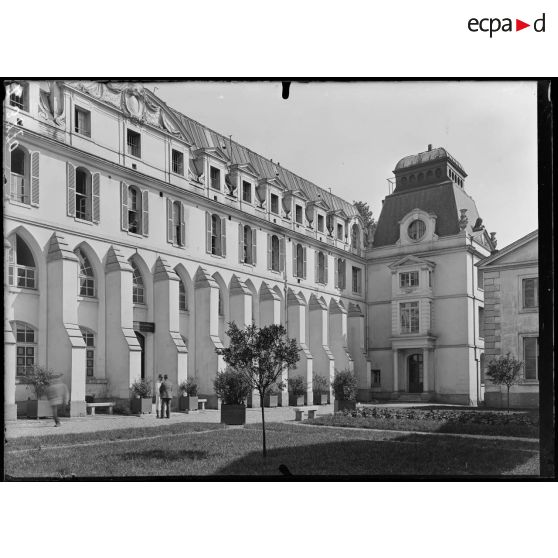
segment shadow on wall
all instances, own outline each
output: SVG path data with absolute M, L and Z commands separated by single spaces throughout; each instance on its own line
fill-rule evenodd
M 453 475 L 494 475 L 517 474 L 538 475 L 538 444 L 527 444 L 519 449 L 522 444 L 508 445 L 491 441 L 459 439 L 449 442 L 418 435 L 406 435 L 384 441 L 374 441 L 358 440 L 268 449 L 268 458 L 264 461 L 260 451 L 254 451 L 216 471 L 215 475 L 281 475 L 281 466 L 294 476 L 323 475 L 403 475 L 410 476 Z

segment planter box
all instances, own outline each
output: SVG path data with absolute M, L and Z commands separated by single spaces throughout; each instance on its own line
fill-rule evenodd
M 325 393 L 314 392 L 313 397 L 313 404 L 316 405 L 326 405 L 328 402 L 328 395 L 329 394 Z
M 198 411 L 198 396 L 180 396 L 179 401 L 179 411 Z
M 341 400 L 335 399 L 334 404 L 334 412 L 342 411 L 346 409 L 349 410 L 355 410 L 356 408 L 356 401 L 346 400 Z
M 51 406 L 48 400 L 27 400 L 27 406 L 26 413 L 28 418 L 52 417 L 53 415 Z
M 244 425 L 246 422 L 246 405 L 233 405 L 221 404 L 221 423 L 229 425 Z
M 305 398 L 304 395 L 298 396 L 294 396 L 293 394 L 289 394 L 289 405 L 294 406 L 304 406 L 305 402 Z
M 267 407 L 278 407 L 279 395 L 266 395 L 265 399 L 264 400 L 264 406 Z
M 132 414 L 152 414 L 152 398 L 150 397 L 148 398 L 135 398 L 131 399 L 130 409 Z

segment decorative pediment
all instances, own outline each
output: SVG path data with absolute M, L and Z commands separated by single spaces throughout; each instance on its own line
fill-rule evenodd
M 328 204 L 322 199 L 317 199 L 319 200 L 313 200 L 307 203 L 307 206 L 314 207 L 322 209 L 327 212 L 331 210 Z
M 218 147 L 205 147 L 195 150 L 194 154 L 196 158 L 200 158 L 204 156 L 208 156 L 218 160 L 226 164 L 228 164 L 230 160 L 228 155 L 224 151 Z
M 67 84 L 101 101 L 109 104 L 121 110 L 125 116 L 137 123 L 150 125 L 165 131 L 175 137 L 179 138 L 191 146 L 193 142 L 188 133 L 180 121 L 167 106 L 150 91 L 141 84 L 126 82 L 71 81 Z
M 230 172 L 234 174 L 240 172 L 250 176 L 257 180 L 259 176 L 258 172 L 252 164 L 248 162 L 244 163 L 239 163 L 230 165 Z
M 274 187 L 282 191 L 287 191 L 287 186 L 277 177 L 264 177 L 258 180 L 258 188 L 261 185 L 270 186 Z
M 400 268 L 409 267 L 416 267 L 432 269 L 437 265 L 433 262 L 413 255 L 408 255 L 387 266 L 394 271 Z

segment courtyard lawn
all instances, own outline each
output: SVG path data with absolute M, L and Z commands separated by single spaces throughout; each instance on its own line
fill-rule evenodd
M 362 428 L 386 430 L 471 434 L 490 436 L 500 436 L 538 438 L 539 434 L 538 417 L 538 410 L 521 411 L 515 410 L 509 413 L 507 411 L 452 407 L 444 408 L 436 407 L 402 408 L 385 407 L 381 408 L 365 407 L 351 412 L 338 413 L 331 415 L 320 416 L 304 422 L 313 425 Z
M 37 440 L 21 439 L 11 440 L 5 448 L 5 473 L 8 478 L 63 478 L 100 476 L 113 478 L 155 476 L 242 475 L 280 475 L 279 466 L 284 465 L 294 475 L 539 475 L 538 443 L 515 440 L 485 440 L 413 434 L 313 427 L 301 425 L 272 423 L 268 427 L 268 457 L 265 461 L 261 454 L 261 427 L 255 424 L 240 428 L 227 428 L 214 424 L 185 424 L 151 429 L 139 438 L 137 429 L 97 433 L 89 435 L 60 435 L 55 438 Z

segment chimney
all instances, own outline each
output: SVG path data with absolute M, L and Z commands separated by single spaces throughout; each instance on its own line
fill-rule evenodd
M 428 151 L 431 151 L 432 149 L 432 144 L 428 144 Z

